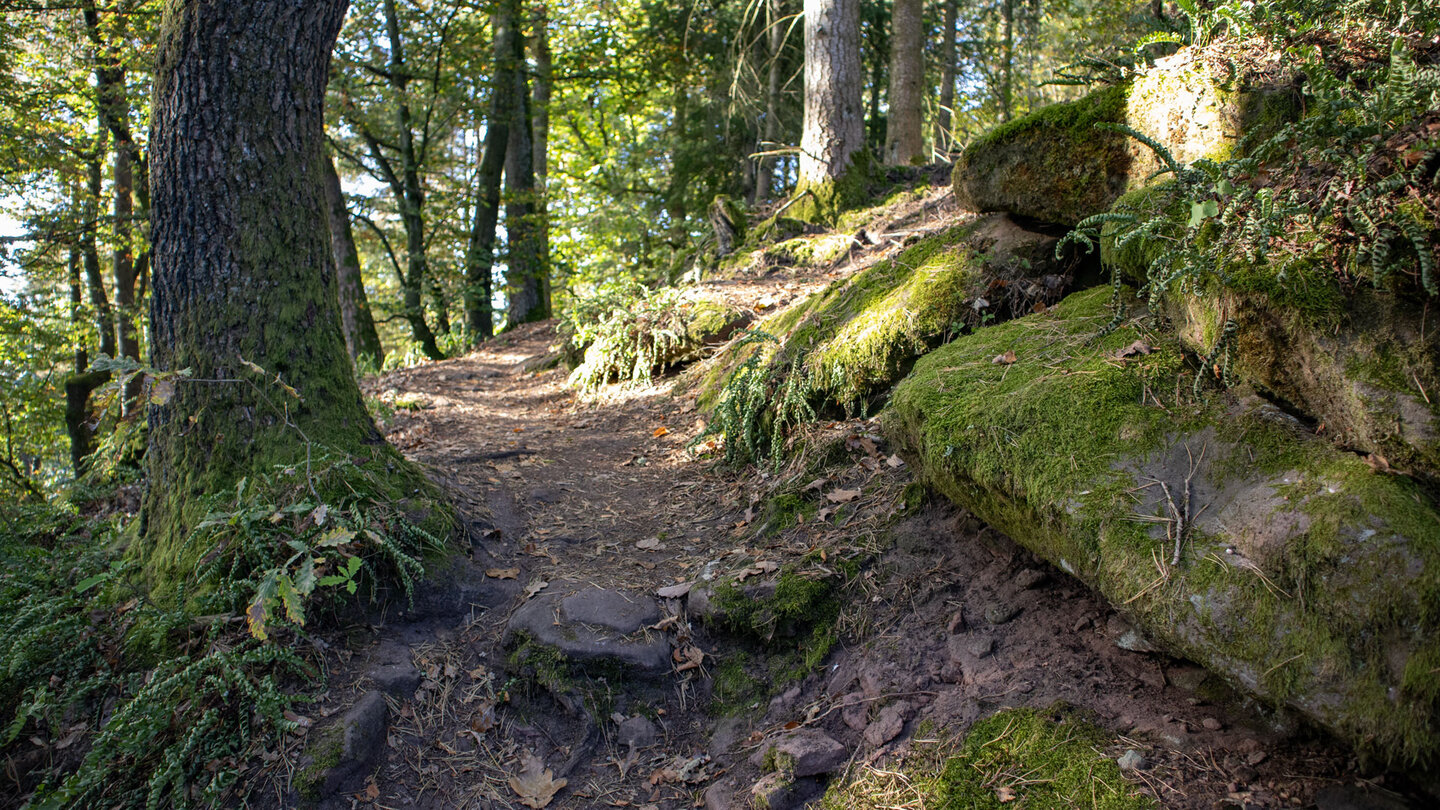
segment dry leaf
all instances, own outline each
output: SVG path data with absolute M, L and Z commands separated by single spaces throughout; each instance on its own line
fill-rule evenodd
M 529 584 L 525 589 L 526 599 L 530 598 L 537 594 L 548 586 L 548 582 L 542 579 L 537 579 Z
M 1000 786 L 995 789 L 996 798 L 1001 803 L 1007 803 L 1015 800 L 1017 797 L 1013 789 L 1006 786 Z
M 655 537 L 650 537 L 637 542 L 636 547 L 641 550 L 651 551 L 662 550 L 665 546 Z
M 521 803 L 528 807 L 537 809 L 547 807 L 553 799 L 555 794 L 569 783 L 567 779 L 554 779 L 552 770 L 545 768 L 544 760 L 526 752 L 522 757 L 522 771 L 516 776 L 509 777 L 509 786 L 521 798 Z
M 1009 350 L 1004 353 L 993 358 L 991 363 L 999 365 L 1009 365 L 1015 363 L 1017 360 L 1017 356 L 1013 350 Z
M 520 568 L 492 568 L 486 570 L 485 574 L 489 577 L 499 579 L 517 579 L 520 572 Z
M 1032 313 L 1038 314 L 1046 312 L 1048 308 L 1044 302 L 1036 302 L 1032 308 Z
M 487 701 L 475 714 L 470 721 L 470 728 L 476 732 L 481 733 L 485 733 L 493 729 L 497 723 L 494 704 Z
M 904 467 L 906 462 L 896 454 L 892 454 L 886 461 L 887 465 L 896 469 Z
M 860 490 L 852 489 L 838 489 L 826 494 L 826 499 L 833 503 L 844 503 L 856 500 L 862 494 Z
M 662 426 L 655 429 L 652 434 L 652 438 L 659 438 L 666 435 L 670 432 L 667 427 Z
M 368 803 L 373 802 L 378 799 L 380 795 L 380 791 L 373 779 L 367 783 L 363 795 L 362 800 Z
M 689 593 L 694 584 L 693 582 L 687 582 L 685 583 L 664 587 L 657 590 L 656 594 L 662 598 L 679 598 L 683 597 Z
M 676 650 L 671 654 L 677 664 L 676 672 L 684 672 L 688 670 L 697 668 L 703 663 L 704 653 L 698 647 L 690 645 L 681 650 Z
M 1118 351 L 1117 358 L 1123 358 L 1138 355 L 1148 355 L 1153 351 L 1153 347 L 1141 340 L 1137 340 L 1128 346 Z

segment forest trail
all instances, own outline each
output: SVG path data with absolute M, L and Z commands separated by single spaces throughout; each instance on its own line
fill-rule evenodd
M 473 547 L 471 557 L 422 587 L 413 609 L 351 632 L 334 649 L 330 690 L 317 713 L 332 716 L 376 688 L 387 692 L 389 728 L 360 788 L 325 800 L 333 807 L 747 807 L 756 794 L 778 807 L 798 807 L 820 796 L 826 781 L 925 753 L 1000 708 L 1073 706 L 1115 739 L 1103 755 L 1144 759 L 1126 778 L 1169 808 L 1306 807 L 1354 782 L 1354 763 L 1343 750 L 1235 698 L 1200 668 L 1152 653 L 1103 600 L 946 501 L 917 499 L 909 468 L 890 452 L 873 419 L 820 423 L 806 438 L 811 451 L 782 470 L 729 471 L 691 451 L 703 428 L 692 394 L 678 393 L 673 378 L 645 387 L 610 387 L 598 401 L 580 399 L 555 365 L 553 324 L 535 324 L 496 338 L 466 357 L 390 373 L 367 383 L 367 392 L 396 410 L 382 430 L 405 455 L 428 466 L 459 502 Z M 850 563 L 824 661 L 808 659 L 815 639 L 773 630 L 769 640 L 736 630 L 704 589 L 713 576 L 737 578 L 746 599 L 772 599 L 783 571 L 810 582 L 834 581 Z M 779 307 L 884 253 L 818 271 L 773 272 L 736 290 L 752 307 Z M 821 764 L 786 789 L 774 789 L 762 780 L 762 750 L 795 731 L 810 733 Z M 545 653 L 536 636 L 566 649 L 570 660 Z M 898 787 L 893 806 L 925 806 Z M 814 477 L 809 487 L 784 489 L 796 476 Z

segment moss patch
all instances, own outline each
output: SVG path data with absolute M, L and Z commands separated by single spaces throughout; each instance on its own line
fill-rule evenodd
M 1176 341 L 1149 332 L 1133 320 L 1105 336 L 1108 289 L 1074 295 L 1045 315 L 1028 317 L 968 335 L 925 357 L 896 391 L 884 418 L 888 433 L 915 458 L 929 484 L 1020 542 L 1098 589 L 1171 650 L 1221 673 L 1244 690 L 1298 709 L 1363 750 L 1391 763 L 1429 762 L 1440 752 L 1440 715 L 1426 676 L 1405 663 L 1440 647 L 1440 519 L 1426 493 L 1406 478 L 1377 474 L 1360 459 L 1300 433 L 1282 416 L 1222 397 L 1190 402 L 1186 358 Z M 1178 566 L 1169 565 L 1174 545 L 1164 534 L 1191 463 L 1198 464 L 1192 483 L 1194 523 Z M 1119 350 L 1139 340 L 1151 348 L 1151 354 L 1119 358 Z M 991 358 L 1013 349 L 1017 363 L 997 366 Z M 1157 481 L 1166 481 L 1173 498 L 1164 499 Z
M 1103 730 L 1066 711 L 1041 712 L 1031 709 L 1008 709 L 975 723 L 957 751 L 951 745 L 933 748 L 918 747 L 900 770 L 861 767 L 852 778 L 834 783 L 821 800 L 823 810 L 876 810 L 894 806 L 897 794 L 914 801 L 903 805 L 963 810 L 1001 810 L 1012 807 L 1052 810 L 1088 806 L 1101 810 L 1149 810 L 1159 805 L 1124 779 L 1116 763 L 1102 750 L 1116 741 Z

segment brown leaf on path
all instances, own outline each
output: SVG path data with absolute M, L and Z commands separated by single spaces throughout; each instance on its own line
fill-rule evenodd
M 666 435 L 670 432 L 666 426 L 662 426 L 655 429 L 652 434 L 652 438 L 659 438 Z
M 499 579 L 517 579 L 520 572 L 519 568 L 492 568 L 485 571 L 487 577 Z
M 845 503 L 858 499 L 862 493 L 857 489 L 838 489 L 826 494 L 826 499 L 833 503 Z
M 689 593 L 694 584 L 693 582 L 686 582 L 680 584 L 659 588 L 656 592 L 659 597 L 664 598 L 681 598 Z
M 1154 349 L 1143 340 L 1137 340 L 1128 346 L 1118 351 L 1116 355 L 1117 358 L 1124 358 L 1136 355 L 1149 355 Z
M 991 360 L 992 364 L 1003 365 L 1009 365 L 1017 362 L 1017 354 L 1012 350 L 1007 350 L 1005 353 L 998 355 Z
M 897 469 L 905 466 L 906 462 L 897 455 L 899 454 L 892 454 L 886 461 L 887 465 L 893 468 Z
M 527 752 L 521 758 L 522 768 L 518 775 L 510 777 L 508 781 L 511 788 L 520 798 L 523 805 L 536 810 L 547 807 L 551 802 L 557 792 L 569 783 L 566 778 L 554 779 L 552 770 L 546 768 L 543 760 Z
M 651 551 L 663 550 L 664 546 L 657 537 L 651 537 L 639 541 L 635 544 L 637 549 Z
M 1015 792 L 1012 788 L 1005 786 L 1000 786 L 995 789 L 996 798 L 1001 803 L 1007 803 L 1013 801 L 1017 798 Z
M 537 579 L 526 586 L 525 590 L 526 598 L 531 598 L 549 586 L 549 582 L 542 579 Z
M 704 652 L 694 645 L 690 645 L 681 650 L 676 650 L 672 655 L 677 664 L 676 673 L 698 668 L 703 662 Z
M 380 797 L 380 791 L 373 779 L 367 783 L 361 799 L 367 803 L 375 802 Z

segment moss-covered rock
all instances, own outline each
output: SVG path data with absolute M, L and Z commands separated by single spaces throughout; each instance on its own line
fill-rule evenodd
M 1253 399 L 1206 403 L 1188 402 L 1184 354 L 1177 340 L 1146 332 L 1136 320 L 1100 336 L 1111 317 L 1106 289 L 1077 294 L 1050 311 L 977 332 L 926 356 L 897 388 L 884 417 L 888 431 L 936 489 L 1104 594 L 1152 637 L 1177 654 L 1198 661 L 1249 693 L 1291 707 L 1375 757 L 1391 763 L 1434 764 L 1440 746 L 1440 520 L 1433 500 L 1409 478 L 1379 473 L 1361 459 L 1313 436 L 1277 410 Z M 1172 533 L 1185 524 L 1178 564 Z M 993 358 L 1014 350 L 1013 364 L 996 364 Z
M 1181 164 L 1203 158 L 1228 159 L 1244 134 L 1272 130 L 1296 110 L 1290 91 L 1269 78 L 1234 72 L 1229 56 L 1210 49 L 1187 49 L 1161 61 L 1132 80 L 1100 89 L 1078 100 L 1050 105 L 989 131 L 968 146 L 954 165 L 953 183 L 958 203 L 975 211 L 1006 211 L 1027 217 L 1069 225 L 1106 210 L 1121 194 L 1148 184 L 1165 165 L 1149 146 L 1106 126 L 1125 125 L 1158 142 Z
M 760 321 L 755 328 L 779 338 L 778 345 L 733 345 L 716 357 L 700 381 L 700 406 L 707 410 L 713 407 L 736 369 L 756 351 L 771 351 L 770 367 L 789 370 L 798 362 L 813 396 L 839 406 L 863 406 L 867 398 L 887 389 L 907 371 L 915 358 L 952 336 L 1015 310 L 1026 309 L 1060 289 L 1053 255 L 1055 238 L 1023 229 L 1005 216 L 992 216 L 962 224 L 920 240 L 897 255 L 833 284 L 803 302 Z
M 1223 277 L 1168 285 L 1159 301 L 1187 350 L 1209 357 L 1224 338 L 1220 354 L 1233 381 L 1249 384 L 1285 402 L 1324 428 L 1322 433 L 1344 447 L 1382 455 L 1390 466 L 1440 481 L 1440 399 L 1430 394 L 1440 389 L 1440 331 L 1427 325 L 1426 301 L 1400 291 L 1364 285 L 1348 288 L 1331 265 L 1313 257 L 1276 254 L 1267 261 L 1234 260 Z M 1114 231 L 1108 227 L 1101 240 L 1102 261 L 1130 283 L 1146 284 L 1151 263 L 1170 247 L 1166 239 L 1134 238 L 1117 248 Z M 1127 193 L 1111 210 L 1144 218 L 1163 217 L 1180 227 L 1188 217 L 1189 203 L 1177 194 L 1177 185 L 1168 182 Z

